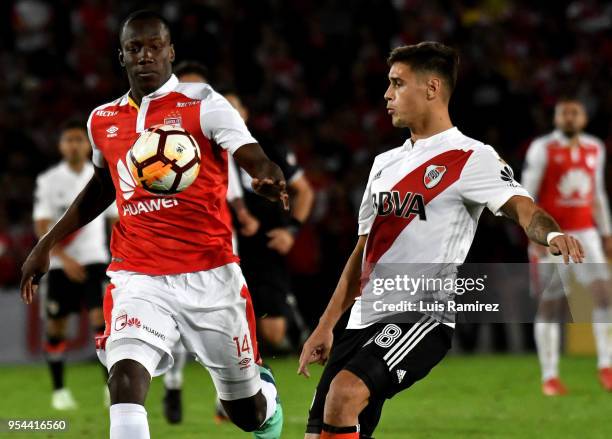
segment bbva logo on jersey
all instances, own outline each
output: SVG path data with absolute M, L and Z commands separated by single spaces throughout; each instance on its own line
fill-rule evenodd
M 402 197 L 399 191 L 394 190 L 392 191 L 383 191 L 372 195 L 374 208 L 378 216 L 385 216 L 393 214 L 396 216 L 407 218 L 411 215 L 418 215 L 420 220 L 426 220 L 425 203 L 423 195 L 418 193 L 406 192 Z

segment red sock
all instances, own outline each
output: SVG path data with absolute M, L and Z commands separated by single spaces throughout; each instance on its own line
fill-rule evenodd
M 345 433 L 333 433 L 325 431 L 321 431 L 320 439 L 359 439 L 359 433 L 357 432 Z

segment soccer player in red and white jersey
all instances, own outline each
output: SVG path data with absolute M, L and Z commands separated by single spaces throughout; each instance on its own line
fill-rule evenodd
M 421 379 L 443 358 L 450 347 L 454 323 L 451 313 L 417 314 L 415 322 L 402 322 L 401 311 L 377 313 L 376 305 L 365 298 L 379 280 L 393 280 L 373 277 L 373 273 L 390 266 L 414 267 L 407 264 L 461 264 L 466 257 L 475 233 L 479 217 L 485 207 L 495 214 L 508 216 L 520 224 L 530 239 L 550 247 L 551 251 L 562 254 L 565 260 L 581 261 L 583 255 L 579 241 L 562 233 L 553 218 L 535 204 L 525 189 L 514 180 L 510 168 L 491 147 L 464 135 L 452 124 L 448 112 L 448 103 L 456 81 L 458 57 L 454 50 L 440 43 L 425 42 L 393 49 L 388 60 L 390 84 L 384 96 L 394 127 L 409 127 L 411 135 L 402 146 L 383 153 L 375 158 L 360 208 L 357 244 L 347 263 L 328 306 L 302 351 L 298 372 L 308 376 L 307 364 L 314 362 L 326 363 L 310 412 L 306 435 L 307 439 L 354 439 L 371 437 L 379 419 L 384 401 Z M 342 314 L 352 305 L 348 326 L 333 346 L 333 328 Z M 405 292 L 402 297 L 409 299 L 411 293 Z
M 608 201 L 604 183 L 605 155 L 605 145 L 597 138 L 583 132 L 588 122 L 585 106 L 576 98 L 568 97 L 557 101 L 554 113 L 554 131 L 533 141 L 528 150 L 521 183 L 533 195 L 541 206 L 553 215 L 563 229 L 569 231 L 581 241 L 585 250 L 585 264 L 572 267 L 577 281 L 592 292 L 595 305 L 592 316 L 594 334 L 597 348 L 599 379 L 604 389 L 612 392 L 612 309 L 610 304 L 609 277 L 606 255 L 612 256 L 612 234 Z M 559 377 L 560 320 L 565 298 L 562 278 L 568 275 L 561 265 L 558 275 L 555 265 L 537 265 L 532 272 L 532 285 L 541 299 L 534 327 L 534 334 L 542 371 L 542 390 L 545 395 L 561 395 L 568 392 Z M 559 257 L 548 254 L 545 249 L 535 243 L 531 243 L 529 249 L 530 260 L 535 263 L 559 263 Z
M 280 168 L 268 159 L 237 113 L 225 99 L 206 84 L 180 84 L 172 72 L 174 53 L 167 21 L 152 11 L 138 11 L 127 16 L 120 29 L 119 63 L 125 68 L 130 85 L 130 91 L 115 101 L 96 108 L 90 115 L 88 126 L 93 150 L 94 176 L 60 220 L 36 245 L 22 267 L 21 293 L 25 303 L 31 303 L 38 279 L 48 268 L 50 251 L 57 242 L 95 218 L 116 198 L 121 219 L 114 228 L 111 243 L 112 260 L 108 272 L 112 283 L 105 298 L 106 339 L 99 339 L 99 356 L 109 369 L 110 411 L 110 439 L 148 439 L 150 435 L 144 403 L 152 377 L 164 373 L 172 364 L 171 348 L 180 337 L 187 347 L 209 371 L 219 396 L 231 420 L 243 430 L 253 432 L 256 438 L 279 438 L 282 425 L 282 412 L 273 378 L 267 370 L 260 368 L 255 336 L 254 315 L 247 287 L 232 249 L 230 224 L 220 210 L 225 202 L 227 182 L 227 152 L 231 153 L 239 165 L 254 177 L 253 189 L 260 194 L 288 206 L 286 184 Z M 187 190 L 173 196 L 157 197 L 121 179 L 125 166 L 125 157 L 134 141 L 149 127 L 162 123 L 180 125 L 197 140 L 203 158 L 199 176 Z

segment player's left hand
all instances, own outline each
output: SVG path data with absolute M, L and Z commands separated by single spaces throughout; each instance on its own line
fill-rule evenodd
M 308 365 L 316 362 L 322 365 L 325 364 L 329 356 L 333 342 L 333 331 L 317 327 L 305 343 L 302 350 L 299 360 L 299 365 L 297 373 L 309 378 L 310 377 L 310 373 L 308 369 Z
M 240 230 L 240 234 L 244 236 L 249 237 L 255 235 L 259 229 L 260 223 L 258 219 L 251 215 L 247 209 L 242 209 L 236 213 L 237 219 L 241 226 Z
M 603 245 L 606 257 L 608 258 L 612 258 L 612 235 L 607 235 L 609 236 L 604 236 L 602 237 Z
M 255 193 L 264 197 L 274 202 L 279 201 L 282 203 L 285 210 L 289 210 L 289 196 L 286 187 L 286 182 L 284 179 L 280 180 L 275 180 L 271 178 L 253 178 L 251 185 Z
M 282 255 L 286 255 L 290 251 L 294 244 L 295 240 L 294 236 L 290 231 L 285 228 L 276 228 L 271 230 L 266 234 L 270 239 L 268 242 L 267 247 L 276 251 Z
M 569 264 L 571 258 L 572 261 L 576 263 L 582 263 L 584 258 L 584 250 L 582 245 L 579 240 L 572 236 L 564 234 L 564 235 L 557 236 L 551 240 L 549 248 L 551 253 L 556 256 L 562 255 L 565 264 Z

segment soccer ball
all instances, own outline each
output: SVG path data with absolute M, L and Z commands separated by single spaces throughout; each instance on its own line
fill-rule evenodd
M 141 134 L 129 151 L 126 158 L 130 172 L 136 184 L 151 193 L 159 195 L 169 195 L 183 191 L 194 182 L 199 172 L 201 160 L 199 147 L 192 135 L 182 128 L 168 125 L 156 125 L 149 128 Z

